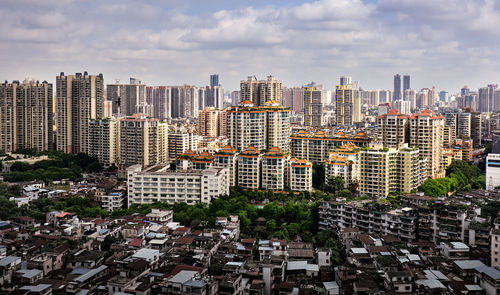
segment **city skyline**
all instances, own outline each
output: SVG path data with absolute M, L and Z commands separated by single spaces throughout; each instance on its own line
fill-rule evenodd
M 0 10 L 0 26 L 3 31 L 0 52 L 4 58 L 0 59 L 0 78 L 9 81 L 27 78 L 54 83 L 58 72 L 79 72 L 104 73 L 106 85 L 117 79 L 125 82 L 130 76 L 138 77 L 148 85 L 176 85 L 180 84 L 209 85 L 209 74 L 217 73 L 224 88 L 229 91 L 238 89 L 239 82 L 249 75 L 260 77 L 272 75 L 283 81 L 285 86 L 302 86 L 313 80 L 327 89 L 333 89 L 341 75 L 350 75 L 365 89 L 392 89 L 392 78 L 397 72 L 411 75 L 413 89 L 436 86 L 436 89 L 456 93 L 465 85 L 475 89 L 498 82 L 498 53 L 492 50 L 498 43 L 500 12 L 500 4 L 493 1 L 456 1 L 455 5 L 448 5 L 443 1 L 394 1 L 390 0 L 368 1 L 349 0 L 329 1 L 281 1 L 270 5 L 265 1 L 244 2 L 218 1 L 209 4 L 198 1 L 177 1 L 142 3 L 130 0 L 102 4 L 95 2 L 80 3 L 68 0 L 61 5 L 59 1 L 26 1 L 7 1 Z

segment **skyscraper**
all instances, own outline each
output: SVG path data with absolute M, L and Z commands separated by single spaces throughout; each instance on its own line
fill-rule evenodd
M 220 86 L 219 81 L 219 75 L 217 74 L 213 74 L 211 75 L 210 76 L 210 86 L 212 87 L 216 86 Z
M 384 148 L 393 148 L 400 149 L 403 145 L 409 141 L 409 118 L 410 116 L 402 114 L 396 109 L 391 109 L 387 114 L 381 115 L 377 117 L 378 137 L 382 144 Z
M 403 78 L 403 91 L 404 100 L 408 100 L 406 91 L 410 89 L 411 89 L 410 84 L 410 76 L 408 75 L 404 75 Z
M 168 156 L 167 150 L 168 144 L 168 130 L 167 123 L 161 122 L 157 119 L 149 118 L 139 114 L 121 119 L 119 124 L 120 144 L 120 151 L 119 164 L 124 167 L 128 167 L 132 165 L 140 164 L 144 167 L 157 164 L 166 164 Z
M 427 158 L 427 163 L 428 177 L 435 178 L 444 177 L 444 171 L 441 166 L 443 143 L 444 119 L 442 116 L 438 116 L 433 112 L 429 110 L 425 110 L 418 114 L 415 114 L 410 117 L 410 130 L 409 132 L 410 146 L 418 147 L 421 156 Z
M 304 125 L 309 126 L 321 126 L 323 119 L 323 102 L 322 104 L 323 96 L 323 89 L 322 85 L 316 85 L 315 82 L 303 87 L 304 107 Z
M 493 112 L 494 110 L 494 93 L 498 86 L 497 84 L 490 84 L 485 87 L 481 88 L 480 87 L 478 96 L 479 108 L 478 110 L 481 112 Z
M 259 80 L 254 76 L 249 76 L 247 80 L 242 80 L 240 83 L 240 101 L 250 100 L 256 106 L 263 106 L 265 102 L 273 100 L 281 104 L 282 100 L 282 83 L 280 80 L 276 80 L 273 76 L 268 76 L 266 80 Z
M 354 84 L 348 84 L 346 85 L 340 85 L 336 86 L 335 103 L 335 119 L 336 125 L 351 125 L 354 123 L 361 121 L 361 103 L 360 99 L 359 90 Z
M 118 83 L 112 84 L 107 84 L 106 89 L 107 100 L 112 100 L 112 110 L 113 114 L 117 114 L 121 116 L 129 116 L 135 114 L 141 106 L 147 105 L 146 94 L 146 84 L 141 84 L 140 80 L 134 78 L 130 78 L 130 84 L 122 84 Z
M 0 84 L 0 132 L 1 136 L 0 147 L 0 151 L 9 152 L 22 148 L 35 149 L 39 151 L 49 150 L 53 148 L 53 133 L 52 90 L 52 84 L 45 82 L 25 81 L 20 84 L 18 80 L 11 83 L 4 83 Z
M 340 79 L 340 83 L 341 87 L 343 85 L 347 85 L 352 83 L 352 77 L 348 76 L 341 76 Z
M 303 89 L 300 87 L 293 87 L 289 88 L 285 87 L 283 89 L 283 102 L 282 104 L 286 107 L 290 108 L 293 111 L 297 113 L 302 112 L 304 103 L 303 98 Z
M 56 127 L 57 125 L 56 146 L 57 150 L 67 153 L 87 153 L 88 143 L 89 120 L 102 118 L 103 114 L 104 88 L 104 80 L 102 74 L 96 75 L 90 75 L 86 72 L 73 75 L 66 75 L 62 72 L 56 79 Z
M 393 100 L 397 100 L 401 99 L 401 77 L 399 74 L 395 74 L 397 75 L 394 75 L 394 87 L 393 96 Z

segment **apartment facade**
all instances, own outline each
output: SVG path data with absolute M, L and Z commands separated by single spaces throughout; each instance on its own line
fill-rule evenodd
M 382 143 L 384 147 L 389 148 L 398 148 L 404 145 L 409 139 L 409 118 L 410 116 L 402 114 L 396 109 L 391 109 L 387 114 L 381 115 L 377 117 L 378 134 L 378 138 Z
M 237 159 L 237 173 L 238 185 L 243 188 L 250 189 L 260 189 L 261 165 L 261 158 L 262 156 L 257 148 L 250 145 L 246 150 L 238 154 Z
M 56 135 L 56 149 L 66 153 L 88 153 L 89 124 L 90 120 L 102 118 L 104 110 L 104 80 L 102 74 L 96 75 L 90 75 L 86 72 L 73 75 L 65 75 L 62 73 L 56 77 L 56 123 L 57 130 Z
M 313 84 L 309 86 L 303 87 L 304 109 L 304 126 L 322 126 L 323 120 L 323 89 L 322 85 L 315 85 Z
M 52 84 L 45 81 L 41 83 L 37 81 L 25 81 L 20 84 L 18 80 L 11 83 L 4 83 L 0 84 L 0 133 L 2 140 L 0 143 L 0 151 L 7 152 L 11 152 L 20 148 L 35 149 L 39 151 L 43 151 L 53 149 L 54 134 L 53 133 L 53 109 Z
M 290 180 L 289 186 L 292 191 L 312 191 L 312 163 L 304 159 L 300 159 L 292 158 L 290 161 L 290 173 L 289 182 Z
M 89 123 L 89 129 L 88 154 L 97 158 L 103 166 L 108 167 L 119 162 L 118 161 L 120 156 L 120 124 L 118 118 L 108 118 L 102 119 L 91 120 Z
M 335 92 L 335 119 L 336 125 L 342 126 L 347 125 L 351 125 L 357 122 L 361 122 L 361 101 L 360 97 L 359 90 L 354 84 L 349 84 L 345 85 L 337 85 Z
M 352 143 L 348 143 L 340 147 L 329 153 L 329 159 L 325 161 L 325 182 L 328 183 L 328 179 L 333 176 L 341 176 L 344 181 L 344 187 L 349 188 L 350 186 L 359 182 L 360 170 L 360 149 Z
M 427 163 L 428 177 L 435 178 L 444 177 L 444 170 L 441 165 L 443 145 L 444 129 L 444 118 L 435 114 L 435 113 L 429 110 L 425 110 L 420 113 L 414 114 L 410 117 L 410 137 L 409 146 L 416 147 L 420 150 L 420 155 L 427 159 Z
M 244 100 L 236 107 L 230 108 L 227 112 L 228 114 L 227 125 L 229 144 L 237 150 L 242 151 L 251 145 L 259 150 L 269 149 L 275 146 L 287 153 L 290 149 L 290 110 L 280 105 L 275 101 L 269 101 L 263 106 L 255 106 L 250 100 Z
M 426 178 L 426 160 L 420 159 L 419 149 L 404 147 L 399 149 L 392 148 L 370 149 L 360 150 L 360 193 L 379 198 L 385 198 L 391 193 L 396 192 L 401 193 L 405 192 L 408 193 L 417 188 Z
M 135 204 L 151 204 L 155 202 L 165 202 L 171 204 L 178 202 L 183 202 L 193 206 L 196 203 L 210 203 L 212 199 L 229 194 L 229 184 L 227 180 L 228 172 L 226 168 L 211 168 L 203 170 L 170 170 L 168 166 L 154 166 L 144 170 L 141 165 L 135 165 L 127 168 L 128 205 Z
M 199 111 L 197 129 L 199 135 L 202 136 L 213 137 L 217 137 L 222 136 L 222 111 L 213 107 L 205 107 L 203 110 Z
M 285 155 L 282 150 L 277 147 L 273 147 L 262 156 L 262 188 L 270 190 L 282 190 L 288 187 L 287 178 L 288 180 L 288 173 L 289 155 Z
M 168 139 L 168 130 L 167 123 L 161 122 L 157 119 L 149 118 L 137 113 L 136 115 L 124 118 L 120 120 L 119 132 L 120 136 L 120 153 L 119 164 L 123 167 L 128 167 L 134 165 L 139 164 L 143 167 L 160 164 L 165 164 L 167 160 Z
M 291 136 L 291 156 L 297 158 L 305 159 L 314 163 L 321 163 L 329 159 L 329 152 L 333 151 L 336 148 L 346 144 L 351 143 L 360 147 L 367 146 L 370 144 L 371 140 L 364 132 L 358 132 L 356 135 L 347 137 L 345 133 L 341 131 L 332 136 L 328 136 L 325 132 L 320 130 L 313 134 L 311 134 L 301 129 L 299 132 Z
M 245 80 L 241 80 L 240 85 L 240 101 L 250 100 L 255 106 L 263 106 L 266 102 L 271 100 L 279 102 L 282 102 L 282 83 L 280 80 L 276 80 L 273 76 L 268 76 L 266 80 L 259 80 L 254 76 L 250 76 Z

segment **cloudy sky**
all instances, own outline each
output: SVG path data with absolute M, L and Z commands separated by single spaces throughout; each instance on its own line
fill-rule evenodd
M 9 80 L 31 78 L 53 82 L 59 72 L 71 73 L 87 71 L 94 74 L 103 73 L 107 83 L 135 77 L 150 85 L 208 84 L 210 73 L 218 73 L 227 91 L 239 88 L 239 81 L 252 74 L 262 79 L 271 74 L 288 86 L 299 86 L 314 80 L 332 89 L 341 75 L 350 75 L 366 89 L 391 89 L 394 73 L 408 74 L 412 76 L 412 89 L 434 86 L 455 93 L 465 84 L 473 88 L 500 81 L 500 1 L 492 0 L 320 0 L 316 1 L 296 0 L 162 0 L 2 0 L 0 8 L 0 80 Z

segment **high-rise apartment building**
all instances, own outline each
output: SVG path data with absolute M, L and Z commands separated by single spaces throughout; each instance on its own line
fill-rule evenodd
M 87 153 L 89 135 L 88 134 L 90 120 L 103 118 L 104 86 L 103 74 L 95 75 L 90 75 L 86 72 L 73 75 L 65 75 L 61 72 L 56 78 L 56 145 L 57 150 L 67 153 Z
M 240 83 L 240 101 L 249 100 L 256 106 L 264 106 L 265 102 L 272 100 L 281 103 L 282 101 L 282 83 L 280 80 L 276 80 L 273 76 L 268 76 L 266 80 L 259 80 L 254 76 L 249 76 L 247 80 L 242 80 Z
M 213 107 L 207 107 L 199 112 L 198 119 L 197 131 L 200 136 L 218 137 L 223 135 L 223 124 L 222 119 L 223 111 L 220 110 Z
M 290 175 L 289 182 L 290 180 L 289 186 L 292 191 L 312 191 L 312 163 L 304 159 L 300 159 L 292 158 L 290 161 Z
M 261 155 L 258 148 L 251 146 L 249 146 L 237 156 L 237 175 L 238 185 L 243 188 L 250 189 L 259 189 L 260 184 L 261 170 Z
M 353 84 L 348 84 L 346 85 L 340 85 L 336 86 L 335 99 L 335 121 L 337 125 L 351 125 L 357 122 L 361 122 L 361 101 L 359 93 L 359 89 Z
M 394 75 L 394 85 L 393 96 L 393 100 L 397 100 L 401 99 L 401 92 L 402 94 L 401 87 L 401 77 L 399 74 L 395 74 L 397 75 Z
M 392 101 L 392 92 L 389 90 L 380 90 L 379 93 L 379 103 L 387 103 Z
M 381 142 L 384 148 L 399 148 L 409 141 L 409 120 L 410 116 L 402 114 L 395 109 L 391 109 L 387 114 L 381 115 L 377 117 L 378 133 L 378 138 Z
M 224 95 L 224 89 L 220 86 L 207 86 L 205 90 L 204 96 L 199 97 L 203 100 L 203 104 L 198 105 L 198 109 L 202 109 L 205 107 L 214 107 L 218 109 L 223 109 Z
M 275 101 L 269 101 L 263 106 L 256 106 L 249 100 L 240 101 L 239 107 L 233 107 L 227 110 L 228 115 L 227 124 L 229 143 L 234 148 L 239 151 L 244 150 L 251 145 L 259 150 L 269 149 L 276 146 L 286 152 L 290 151 L 290 110 L 280 105 Z
M 348 76 L 341 76 L 340 79 L 340 85 L 345 85 L 352 84 L 352 77 Z
M 171 88 L 166 86 L 156 86 L 154 87 L 146 87 L 146 100 L 148 104 L 152 106 L 153 112 L 153 117 L 163 121 L 171 117 Z
M 123 167 L 128 167 L 134 165 L 139 164 L 143 167 L 154 165 L 167 163 L 168 135 L 168 130 L 167 123 L 159 121 L 158 119 L 146 117 L 140 114 L 136 114 L 120 120 L 119 132 L 120 136 L 120 153 L 119 164 Z
M 199 106 L 200 101 L 199 100 L 200 90 L 198 87 L 187 85 L 182 86 L 171 86 L 171 118 L 194 118 L 198 116 Z
M 473 140 L 474 146 L 480 146 L 482 143 L 482 117 L 481 112 L 471 112 L 471 137 Z
M 220 86 L 219 81 L 219 75 L 217 74 L 213 74 L 211 75 L 210 76 L 210 87 Z
M 187 127 L 183 126 L 171 126 L 168 133 L 168 156 L 171 160 L 175 159 L 182 154 L 188 150 L 195 151 L 197 150 L 199 141 L 199 137 L 192 128 Z
M 315 126 L 317 127 L 322 126 L 323 120 L 323 89 L 322 85 L 317 85 L 313 83 L 304 87 L 303 86 L 304 108 L 304 126 Z
M 284 190 L 288 185 L 287 181 L 288 177 L 288 173 L 289 155 L 284 154 L 282 150 L 276 147 L 273 147 L 263 155 L 261 159 L 262 163 L 261 162 L 262 176 L 261 185 L 263 189 L 274 190 Z
M 103 166 L 107 167 L 117 163 L 120 156 L 120 137 L 119 126 L 120 128 L 119 120 L 115 118 L 107 118 L 103 119 L 90 120 L 89 127 L 88 154 L 91 156 L 96 157 Z
M 21 148 L 35 149 L 39 151 L 45 151 L 53 148 L 53 109 L 52 84 L 45 82 L 25 81 L 20 84 L 18 80 L 11 83 L 4 83 L 0 84 L 0 133 L 1 137 L 0 146 L 0 151 L 7 152 L 11 152 Z
M 145 105 L 147 105 L 146 94 L 146 85 L 141 83 L 141 81 L 134 78 L 130 78 L 130 84 L 122 84 L 118 83 L 112 84 L 107 84 L 106 89 L 107 100 L 112 100 L 112 110 L 113 114 L 117 114 L 121 116 L 129 116 L 134 114 L 138 112 L 139 108 L 144 108 Z
M 498 87 L 498 85 L 496 84 L 490 84 L 486 87 L 480 88 L 479 91 L 478 97 L 479 109 L 477 109 L 481 112 L 493 112 L 495 109 L 495 91 Z
M 420 154 L 418 149 L 405 146 L 398 149 L 393 148 L 360 150 L 360 193 L 379 198 L 383 198 L 394 192 L 401 193 L 408 193 L 418 188 L 427 178 L 426 163 L 426 159 L 421 159 Z
M 445 135 L 445 144 L 453 145 L 457 139 L 469 139 L 471 136 L 471 117 L 472 119 L 471 113 L 460 112 L 456 113 L 445 113 L 445 134 L 447 132 L 446 128 L 450 130 L 448 131 L 449 143 Z
M 403 90 L 402 88 L 403 98 L 404 100 L 408 100 L 407 94 L 406 92 L 411 89 L 410 84 L 410 76 L 408 75 L 404 75 L 403 78 Z
M 237 106 L 240 101 L 240 91 L 232 91 L 231 94 L 231 106 Z
M 418 114 L 413 114 L 410 118 L 409 145 L 418 148 L 421 156 L 427 159 L 427 164 L 428 176 L 432 178 L 437 178 L 444 177 L 444 171 L 441 166 L 444 130 L 444 118 L 435 114 L 435 113 L 429 110 L 425 110 Z
M 283 100 L 282 105 L 283 105 L 288 108 L 290 108 L 293 112 L 298 113 L 302 112 L 304 107 L 303 90 L 301 87 L 294 87 L 288 88 L 284 87 L 283 90 Z

